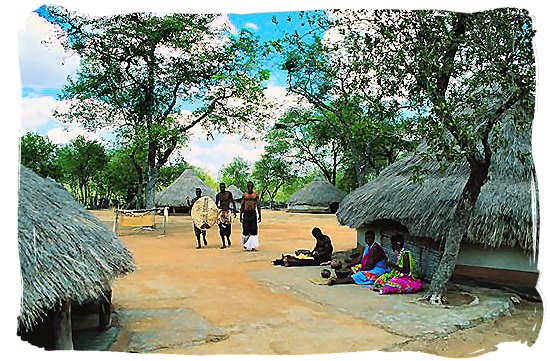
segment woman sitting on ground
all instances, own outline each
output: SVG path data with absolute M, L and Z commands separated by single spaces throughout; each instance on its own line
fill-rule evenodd
M 312 234 L 316 240 L 316 246 L 312 251 L 306 250 L 299 250 L 295 251 L 295 256 L 291 255 L 282 255 L 281 259 L 274 260 L 272 263 L 275 265 L 282 265 L 287 267 L 298 266 L 306 266 L 319 265 L 322 263 L 330 261 L 332 257 L 333 248 L 330 237 L 322 233 L 322 231 L 316 227 L 312 229 Z
M 384 251 L 380 245 L 374 241 L 375 235 L 373 231 L 367 231 L 365 234 L 365 241 L 366 245 L 361 259 L 361 263 L 351 267 L 351 276 L 343 278 L 331 278 L 328 283 L 329 285 L 354 283 L 362 285 L 366 285 L 373 284 L 375 280 L 382 275 L 390 271 L 390 269 L 387 265 L 387 257 Z
M 413 276 L 414 268 L 414 263 L 412 253 L 408 250 L 404 248 L 404 237 L 400 234 L 396 234 L 391 237 L 391 246 L 395 253 L 394 262 L 390 262 L 391 272 L 380 277 L 375 281 L 373 289 L 381 294 L 400 293 L 414 293 L 421 289 L 422 286 L 421 281 Z

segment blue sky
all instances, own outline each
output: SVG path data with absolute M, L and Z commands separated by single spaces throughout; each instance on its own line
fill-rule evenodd
M 41 41 L 48 39 L 55 39 L 54 32 L 56 25 L 49 23 L 43 6 L 29 14 L 26 27 L 19 35 L 19 54 L 23 102 L 22 113 L 22 132 L 33 131 L 47 136 L 58 144 L 66 143 L 80 134 L 92 139 L 98 139 L 108 144 L 112 137 L 108 131 L 87 132 L 76 124 L 64 126 L 51 115 L 52 109 L 62 106 L 62 102 L 58 101 L 56 97 L 69 75 L 74 76 L 79 62 L 77 57 L 67 55 L 59 44 L 54 44 L 47 47 Z M 216 178 L 222 165 L 229 163 L 234 156 L 240 156 L 252 162 L 258 160 L 263 150 L 263 144 L 243 141 L 239 137 L 220 134 L 216 135 L 213 140 L 206 140 L 201 129 L 195 129 L 189 145 L 176 155 L 184 157 L 188 162 L 207 169 Z M 258 35 L 261 41 L 275 40 L 281 37 L 285 31 L 300 30 L 301 26 L 298 21 L 287 22 L 288 15 L 297 20 L 298 12 L 271 12 L 252 14 L 228 14 L 226 19 L 235 30 L 247 29 Z M 273 58 L 267 63 L 270 70 L 270 80 L 266 82 L 267 92 L 270 96 L 284 104 L 289 103 L 285 99 L 285 73 L 279 69 L 281 61 L 277 58 Z M 272 22 L 273 15 L 279 20 L 277 25 Z M 186 108 L 192 111 L 192 106 Z

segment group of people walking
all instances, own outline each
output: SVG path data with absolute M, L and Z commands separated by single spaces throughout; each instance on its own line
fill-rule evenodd
M 254 192 L 252 181 L 247 182 L 247 191 L 243 194 L 239 214 L 240 223 L 242 224 L 242 239 L 243 249 L 253 251 L 259 246 L 258 234 L 258 225 L 261 221 L 261 207 L 258 194 Z M 226 248 L 231 246 L 232 217 L 236 215 L 237 209 L 232 193 L 226 189 L 226 185 L 222 182 L 219 186 L 219 192 L 216 196 L 215 203 L 219 210 L 218 221 L 219 232 L 222 244 L 221 249 Z M 193 223 L 194 233 L 197 240 L 197 248 L 202 248 L 201 243 L 201 235 L 202 237 L 202 243 L 207 247 L 206 230 L 199 225 Z M 202 190 L 196 187 L 196 196 L 191 200 L 187 199 L 189 210 L 202 196 Z

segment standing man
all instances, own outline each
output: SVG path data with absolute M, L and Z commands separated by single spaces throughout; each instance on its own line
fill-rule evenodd
M 195 248 L 200 249 L 201 247 L 200 236 L 202 233 L 204 246 L 207 246 L 206 235 L 206 230 L 202 230 L 193 222 L 194 232 L 196 239 L 197 237 L 198 246 Z M 200 188 L 196 188 L 196 197 L 194 197 L 191 201 L 190 203 L 189 198 L 189 197 L 186 198 L 188 206 L 191 213 L 191 209 L 197 200 L 202 197 L 202 191 Z
M 216 196 L 216 206 L 220 208 L 219 223 L 218 223 L 220 235 L 222 242 L 222 249 L 226 248 L 225 239 L 227 237 L 227 246 L 231 246 L 230 236 L 231 234 L 231 224 L 230 203 L 232 203 L 231 212 L 232 210 L 235 215 L 236 211 L 236 206 L 231 192 L 227 191 L 225 187 L 225 183 L 221 182 L 219 186 L 220 192 Z
M 258 235 L 258 223 L 261 223 L 261 209 L 259 197 L 253 190 L 253 183 L 249 180 L 247 183 L 247 192 L 244 193 L 242 198 L 241 205 L 240 221 L 242 225 L 242 236 L 243 248 L 246 250 L 254 250 L 259 246 Z

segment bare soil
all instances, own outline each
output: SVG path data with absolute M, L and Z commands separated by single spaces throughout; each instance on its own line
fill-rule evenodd
M 414 340 L 391 333 L 360 318 L 350 316 L 293 294 L 274 290 L 250 276 L 249 271 L 272 268 L 271 260 L 296 249 L 311 249 L 315 245 L 310 230 L 316 225 L 331 237 L 335 251 L 353 248 L 356 243 L 356 231 L 339 225 L 334 215 L 295 214 L 278 211 L 264 211 L 260 228 L 260 246 L 257 252 L 243 252 L 240 240 L 241 228 L 238 222 L 233 223 L 232 247 L 222 249 L 217 227 L 207 233 L 208 247 L 197 249 L 189 216 L 170 216 L 165 235 L 158 231 L 135 231 L 131 229 L 121 229 L 121 238 L 134 255 L 138 270 L 132 274 L 117 280 L 113 286 L 113 305 L 122 329 L 111 350 L 126 351 L 195 354 L 302 354 L 384 350 L 392 351 L 411 350 L 453 357 L 471 356 L 473 351 L 490 352 L 498 343 L 509 341 L 535 342 L 542 320 L 542 304 L 524 302 L 520 308 L 511 315 L 473 328 L 456 332 L 444 339 Z M 95 211 L 97 216 L 112 227 L 112 211 Z M 178 315 L 192 323 L 176 321 L 165 315 Z M 469 300 L 465 297 L 453 301 L 461 303 Z

